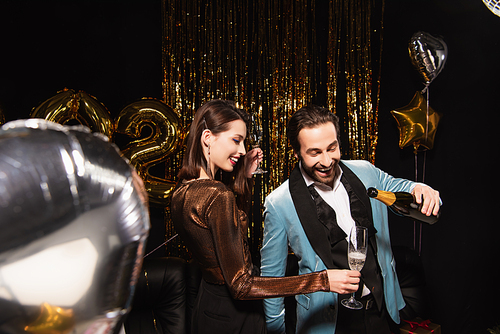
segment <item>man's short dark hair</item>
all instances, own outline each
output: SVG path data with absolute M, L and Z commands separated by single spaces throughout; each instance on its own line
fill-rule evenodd
M 304 128 L 312 128 L 330 122 L 334 124 L 337 134 L 337 139 L 340 144 L 339 118 L 327 109 L 316 105 L 309 105 L 301 108 L 293 114 L 289 121 L 287 129 L 287 137 L 295 153 L 300 154 L 300 145 L 298 139 L 298 133 Z

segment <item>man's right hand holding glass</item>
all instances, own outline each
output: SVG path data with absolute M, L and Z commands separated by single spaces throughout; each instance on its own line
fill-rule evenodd
M 357 291 L 360 280 L 361 275 L 359 271 L 340 269 L 331 269 L 327 270 L 330 287 L 330 292 L 335 292 L 341 294 L 348 294 L 353 293 Z

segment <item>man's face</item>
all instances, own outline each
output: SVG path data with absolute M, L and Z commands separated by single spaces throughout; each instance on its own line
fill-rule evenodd
M 300 152 L 294 155 L 301 160 L 303 170 L 314 180 L 333 187 L 333 182 L 339 170 L 338 164 L 340 160 L 340 149 L 337 137 L 337 133 L 333 123 L 329 122 L 312 128 L 305 128 L 300 131 L 298 135 L 298 141 L 300 145 Z

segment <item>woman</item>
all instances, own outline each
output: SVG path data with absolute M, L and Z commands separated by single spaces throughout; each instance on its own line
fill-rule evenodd
M 247 114 L 229 101 L 213 100 L 203 105 L 196 113 L 190 129 L 183 165 L 179 173 L 179 183 L 172 196 L 171 211 L 175 227 L 201 269 L 203 277 L 193 312 L 192 333 L 266 333 L 266 328 L 260 301 L 254 299 L 310 293 L 318 291 L 333 291 L 344 294 L 357 291 L 360 273 L 348 270 L 331 270 L 291 277 L 261 277 L 252 275 L 253 267 L 247 241 L 248 220 L 243 209 L 250 193 L 248 181 L 262 159 L 262 150 L 255 149 L 246 154 L 245 146 Z M 227 182 L 218 181 L 220 170 L 223 174 L 222 179 L 229 178 Z

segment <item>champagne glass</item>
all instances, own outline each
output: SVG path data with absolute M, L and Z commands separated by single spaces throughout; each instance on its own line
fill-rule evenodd
M 263 134 L 263 131 L 261 122 L 260 117 L 256 114 L 251 114 L 250 137 L 250 143 L 251 141 L 252 148 L 256 148 L 260 146 L 260 142 L 262 138 Z M 268 172 L 266 171 L 261 169 L 260 164 L 255 171 L 251 174 L 263 174 Z
M 349 266 L 351 270 L 361 271 L 364 265 L 366 257 L 367 246 L 368 238 L 368 231 L 366 227 L 359 226 L 355 226 L 351 229 L 348 241 L 348 258 Z M 355 299 L 355 293 L 352 293 L 351 297 L 341 301 L 342 305 L 348 308 L 353 309 L 360 309 L 364 306 L 360 302 Z

